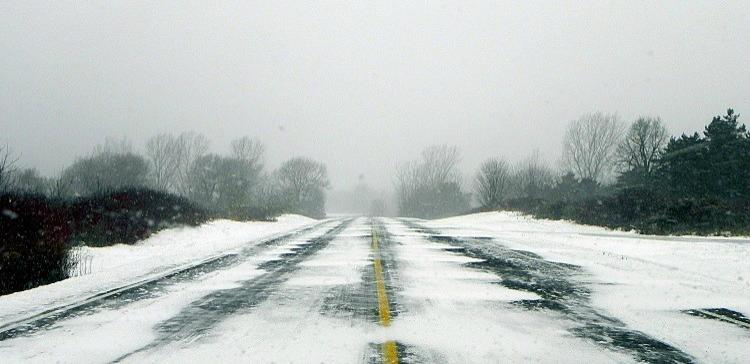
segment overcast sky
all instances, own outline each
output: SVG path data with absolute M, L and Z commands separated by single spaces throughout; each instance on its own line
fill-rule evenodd
M 461 147 L 467 175 L 486 157 L 520 158 L 536 148 L 551 161 L 558 159 L 565 123 L 590 111 L 616 112 L 627 121 L 641 114 L 660 115 L 673 133 L 701 130 L 711 117 L 733 106 L 750 121 L 750 9 L 747 2 L 690 1 L 494 2 L 368 2 L 253 2 L 183 1 L 150 3 L 133 1 L 51 2 L 4 0 L 0 2 L 0 138 L 19 154 L 22 165 L 38 167 L 45 174 L 55 173 L 108 136 L 127 136 L 140 148 L 149 136 L 163 132 L 197 131 L 211 138 L 213 151 L 226 152 L 230 140 L 243 134 L 258 137 L 266 144 L 270 167 L 294 155 L 307 155 L 328 164 L 334 188 L 349 188 L 361 173 L 374 188 L 390 185 L 392 169 L 432 143 L 451 143 Z

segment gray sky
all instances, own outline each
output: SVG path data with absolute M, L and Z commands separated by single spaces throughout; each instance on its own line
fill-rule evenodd
M 750 117 L 750 8 L 746 1 L 612 2 L 431 2 L 427 5 L 401 1 L 348 4 L 344 2 L 189 2 L 47 2 L 2 0 L 0 8 L 0 139 L 21 155 L 21 163 L 51 175 L 110 136 L 128 136 L 138 148 L 151 134 L 192 130 L 208 135 L 216 152 L 226 151 L 230 139 L 244 134 L 258 137 L 266 144 L 271 167 L 294 155 L 306 155 L 327 162 L 335 188 L 349 188 L 361 173 L 375 187 L 390 185 L 390 170 L 431 143 L 453 143 L 462 149 L 467 175 L 485 158 L 495 155 L 517 160 L 537 147 L 549 160 L 557 159 L 566 122 L 590 111 L 617 112 L 628 121 L 640 114 L 661 115 L 673 133 L 701 130 L 711 117 L 731 106 Z

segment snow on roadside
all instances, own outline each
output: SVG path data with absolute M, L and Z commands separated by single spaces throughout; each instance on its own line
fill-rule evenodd
M 540 298 L 537 294 L 508 288 L 496 284 L 502 277 L 476 269 L 465 267 L 467 263 L 479 260 L 445 250 L 446 245 L 428 241 L 425 235 L 413 232 L 404 225 L 394 222 L 385 222 L 386 227 L 398 243 L 393 245 L 400 284 L 399 293 L 393 298 L 407 308 L 391 323 L 395 339 L 400 343 L 408 345 L 428 362 L 433 361 L 432 356 L 440 358 L 439 362 L 458 363 L 534 362 L 578 363 L 583 362 L 607 362 L 630 363 L 632 359 L 621 353 L 610 352 L 588 342 L 582 341 L 564 331 L 568 323 L 551 315 L 530 314 L 519 310 L 508 309 L 508 302 L 520 300 L 535 300 Z
M 741 362 L 750 355 L 749 331 L 723 322 L 690 316 L 680 311 L 703 308 L 729 308 L 750 317 L 750 239 L 741 237 L 729 238 L 705 237 L 666 237 L 642 235 L 561 221 L 541 220 L 509 212 L 491 212 L 423 222 L 427 226 L 455 235 L 464 236 L 489 236 L 510 248 L 531 251 L 549 260 L 579 265 L 592 275 L 587 285 L 593 292 L 591 298 L 593 306 L 625 322 L 628 326 L 676 346 L 702 361 L 713 362 Z
M 226 220 L 215 220 L 197 227 L 180 227 L 163 230 L 144 240 L 132 245 L 118 245 L 97 248 L 83 247 L 77 252 L 80 256 L 89 257 L 90 273 L 32 289 L 0 297 L 0 325 L 93 295 L 104 290 L 134 282 L 154 274 L 242 247 L 262 238 L 311 225 L 319 221 L 297 215 L 282 215 L 274 222 L 241 222 Z
M 92 256 L 90 269 L 91 273 L 99 273 L 111 270 L 122 266 L 159 261 L 166 262 L 178 262 L 186 258 L 188 262 L 212 255 L 245 244 L 248 240 L 288 230 L 315 221 L 309 218 L 297 215 L 283 215 L 275 222 L 241 222 L 229 220 L 215 220 L 202 225 L 197 228 L 183 227 L 165 230 L 157 233 L 151 237 L 133 245 L 120 244 L 107 247 L 83 247 L 79 248 L 83 256 Z

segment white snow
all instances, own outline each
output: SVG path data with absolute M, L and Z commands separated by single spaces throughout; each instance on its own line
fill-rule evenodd
M 167 292 L 159 297 L 137 300 L 116 310 L 100 310 L 91 314 L 71 318 L 57 324 L 51 329 L 45 330 L 43 335 L 35 335 L 23 336 L 0 343 L 0 355 L 5 363 L 109 363 L 121 356 L 146 346 L 156 338 L 153 328 L 156 324 L 176 315 L 184 306 L 215 290 L 232 288 L 238 286 L 236 282 L 252 278 L 264 272 L 257 269 L 255 264 L 244 263 L 227 269 L 209 273 L 195 281 L 181 283 L 167 287 Z
M 398 268 L 398 279 L 403 289 L 395 299 L 407 308 L 393 322 L 391 339 L 410 346 L 429 362 L 434 361 L 453 363 L 538 362 L 572 363 L 589 362 L 633 362 L 627 356 L 607 351 L 591 343 L 573 337 L 566 332 L 567 323 L 546 314 L 532 314 L 510 307 L 507 303 L 511 301 L 540 299 L 536 294 L 506 288 L 497 284 L 503 277 L 466 267 L 461 264 L 479 260 L 444 250 L 446 245 L 427 241 L 424 236 L 410 232 L 405 226 L 397 222 L 388 222 L 387 228 L 399 243 L 394 246 L 395 255 Z
M 567 363 L 590 362 L 633 362 L 628 356 L 608 351 L 569 335 L 566 330 L 565 322 L 550 316 L 529 314 L 518 310 L 504 310 L 503 303 L 513 300 L 538 298 L 535 294 L 507 289 L 497 284 L 498 276 L 460 266 L 469 259 L 440 250 L 441 246 L 407 233 L 405 227 L 397 223 L 388 223 L 387 228 L 394 236 L 393 252 L 398 269 L 394 272 L 399 291 L 391 300 L 406 309 L 394 318 L 392 327 L 383 327 L 374 322 L 321 312 L 324 299 L 357 300 L 357 295 L 350 297 L 330 296 L 328 292 L 336 286 L 360 284 L 363 271 L 372 268 L 372 254 L 366 221 L 359 219 L 338 236 L 325 248 L 301 264 L 301 268 L 269 298 L 247 314 L 234 316 L 219 325 L 210 336 L 196 342 L 176 343 L 157 351 L 140 353 L 130 358 L 126 362 L 186 363 L 191 362 L 317 363 L 345 363 L 370 362 L 367 355 L 375 355 L 375 361 L 379 362 L 380 344 L 391 339 L 407 345 L 426 362 L 471 363 L 514 362 L 545 362 Z M 374 281 L 367 291 L 358 294 L 375 295 Z M 361 302 L 349 302 L 355 305 L 373 301 L 368 300 Z
M 118 245 L 97 248 L 85 247 L 79 249 L 79 255 L 90 257 L 91 273 L 32 289 L 0 297 L 0 325 L 10 322 L 99 293 L 105 290 L 135 282 L 160 273 L 245 246 L 266 237 L 317 223 L 319 221 L 297 215 L 282 215 L 274 222 L 240 222 L 228 220 L 215 220 L 197 227 L 182 227 L 163 230 L 144 240 L 133 245 Z
M 169 285 L 165 294 L 137 300 L 114 310 L 105 309 L 61 321 L 41 332 L 0 342 L 2 362 L 109 362 L 130 353 L 124 362 L 142 363 L 243 362 L 337 363 L 368 362 L 369 356 L 380 354 L 379 343 L 394 339 L 426 362 L 469 363 L 508 362 L 602 363 L 609 362 L 628 363 L 637 360 L 626 353 L 612 351 L 569 332 L 577 323 L 552 311 L 527 311 L 509 302 L 538 299 L 538 295 L 501 286 L 502 276 L 466 266 L 476 260 L 432 241 L 395 220 L 386 219 L 384 224 L 392 240 L 380 243 L 384 261 L 393 288 L 389 298 L 396 312 L 389 328 L 376 323 L 375 283 L 361 280 L 374 268 L 369 224 L 364 218 L 356 220 L 322 249 L 303 261 L 257 306 L 227 317 L 198 339 L 168 343 L 152 350 L 136 351 L 156 339 L 155 326 L 178 313 L 183 307 L 215 290 L 229 289 L 264 272 L 259 265 L 301 247 L 333 226 L 333 221 L 301 237 L 270 247 L 239 264 L 202 275 L 195 280 Z M 750 356 L 750 331 L 723 322 L 691 316 L 680 311 L 686 309 L 724 307 L 749 314 L 750 240 L 743 238 L 653 237 L 560 221 L 538 220 L 512 213 L 498 212 L 419 222 L 443 233 L 457 236 L 493 238 L 484 242 L 537 253 L 548 260 L 579 265 L 586 273 L 570 278 L 592 290 L 591 304 L 600 312 L 624 321 L 628 326 L 675 346 L 703 362 L 742 363 Z M 308 225 L 316 221 L 288 216 L 275 223 L 244 223 L 217 221 L 200 227 L 167 230 L 134 246 L 120 246 L 88 250 L 95 261 L 92 274 L 0 298 L 0 321 L 51 305 L 123 282 L 129 282 L 157 271 L 243 247 L 264 236 Z M 373 318 L 351 317 L 339 305 L 371 305 Z
M 176 343 L 159 350 L 138 353 L 125 362 L 175 363 L 236 362 L 261 363 L 352 363 L 359 362 L 378 327 L 373 324 L 320 313 L 325 292 L 337 285 L 355 285 L 361 282 L 362 271 L 370 266 L 368 230 L 361 229 L 364 220 L 360 219 L 331 241 L 328 246 L 301 263 L 300 268 L 267 299 L 248 313 L 236 315 L 219 324 L 211 335 L 190 343 Z
M 648 236 L 561 221 L 540 220 L 509 212 L 491 212 L 425 222 L 425 225 L 453 235 L 493 237 L 497 242 L 512 248 L 534 252 L 549 260 L 579 265 L 591 274 L 588 285 L 593 291 L 592 301 L 593 306 L 625 322 L 628 326 L 671 344 L 705 362 L 743 363 L 750 357 L 750 331 L 727 323 L 686 315 L 682 310 L 708 308 L 729 308 L 750 317 L 750 239 L 741 237 L 732 238 L 700 237 L 666 237 Z

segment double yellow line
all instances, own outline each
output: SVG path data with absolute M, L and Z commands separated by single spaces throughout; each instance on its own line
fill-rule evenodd
M 374 254 L 373 266 L 375 274 L 376 290 L 378 301 L 379 321 L 380 325 L 386 327 L 390 326 L 391 319 L 390 308 L 385 285 L 379 247 L 379 238 L 376 230 L 373 227 L 372 234 L 372 247 Z M 386 341 L 381 347 L 384 364 L 398 364 L 397 349 L 395 341 Z

